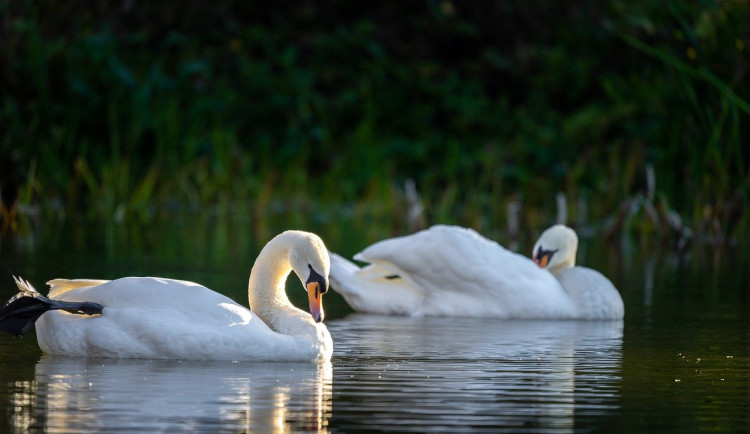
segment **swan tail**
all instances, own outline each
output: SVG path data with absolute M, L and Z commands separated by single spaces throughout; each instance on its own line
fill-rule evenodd
M 92 315 L 102 313 L 103 307 L 97 303 L 87 302 L 70 302 L 55 300 L 42 296 L 27 280 L 13 276 L 20 293 L 12 297 L 0 310 L 0 331 L 8 333 L 17 338 L 21 337 L 37 320 L 41 315 L 50 310 L 64 310 L 72 313 Z
M 6 303 L 6 305 L 12 301 L 16 298 L 24 296 L 32 297 L 36 297 L 40 295 L 40 294 L 28 281 L 23 279 L 19 277 L 13 276 L 15 282 L 19 290 L 19 293 Z

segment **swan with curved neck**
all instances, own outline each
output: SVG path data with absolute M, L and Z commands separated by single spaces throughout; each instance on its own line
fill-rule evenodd
M 323 319 L 322 296 L 327 291 L 330 259 L 322 240 L 314 234 L 298 231 L 286 231 L 268 242 L 261 251 L 251 271 L 248 286 L 249 309 L 197 283 L 171 279 L 150 277 L 127 277 L 111 281 L 55 279 L 49 282 L 51 289 L 48 297 L 41 296 L 29 283 L 16 278 L 20 292 L 0 310 L 0 330 L 19 336 L 36 322 L 37 339 L 43 351 L 52 354 L 105 357 L 240 360 L 329 360 L 332 352 L 331 336 L 325 326 L 320 323 Z M 292 271 L 298 276 L 308 294 L 310 314 L 295 307 L 289 300 L 284 289 L 287 277 Z
M 248 297 L 250 309 L 272 328 L 283 318 L 282 313 L 295 312 L 299 311 L 288 299 L 285 289 L 285 283 L 290 272 L 294 271 L 307 291 L 311 317 L 317 322 L 321 322 L 325 316 L 322 306 L 322 296 L 328 289 L 327 277 L 330 267 L 330 260 L 325 246 L 320 238 L 311 234 L 295 231 L 288 231 L 273 239 L 262 249 L 251 270 L 248 286 Z M 312 266 L 311 261 L 316 262 L 316 267 Z
M 541 264 L 552 267 L 549 271 L 541 268 L 528 258 L 510 251 L 470 229 L 453 226 L 437 225 L 411 235 L 383 240 L 371 245 L 353 258 L 370 264 L 361 267 L 332 252 L 331 285 L 356 311 L 385 314 L 420 316 L 462 316 L 537 319 L 621 319 L 623 314 L 622 301 L 616 289 L 603 276 L 599 279 L 587 272 L 571 274 L 584 278 L 579 283 L 562 270 L 578 270 L 582 267 L 574 267 L 577 237 L 561 239 L 565 242 L 558 242 L 558 237 L 542 237 L 543 247 L 534 250 Z M 602 278 L 610 286 L 600 283 Z M 594 278 L 594 285 L 587 281 Z
M 575 265 L 578 245 L 578 237 L 574 230 L 564 225 L 557 224 L 544 231 L 534 246 L 532 253 L 532 259 L 539 267 L 548 269 L 560 282 L 571 297 L 575 300 L 580 317 L 584 319 L 621 319 L 624 315 L 624 306 L 622 298 L 610 280 L 600 273 L 592 269 Z

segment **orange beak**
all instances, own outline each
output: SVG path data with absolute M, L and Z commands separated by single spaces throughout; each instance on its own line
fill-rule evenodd
M 316 282 L 307 282 L 307 288 L 310 312 L 312 316 L 316 322 L 322 322 L 324 318 L 324 313 L 322 305 L 322 294 L 320 291 L 320 284 Z
M 542 255 L 541 258 L 536 258 L 538 257 L 533 258 L 533 260 L 540 268 L 544 268 L 548 265 L 549 257 L 548 255 Z

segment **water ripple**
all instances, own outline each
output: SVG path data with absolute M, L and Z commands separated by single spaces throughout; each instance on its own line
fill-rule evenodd
M 326 431 L 331 409 L 331 364 L 198 362 L 192 361 L 95 359 L 45 356 L 36 365 L 34 382 L 23 383 L 11 398 L 11 405 L 21 409 L 14 414 L 12 429 L 17 432 L 36 430 L 55 432 L 126 431 L 234 432 L 241 431 L 255 432 Z
M 622 322 L 528 321 L 388 317 L 353 315 L 328 323 L 335 342 L 334 358 L 331 364 L 241 363 L 88 359 L 44 356 L 35 366 L 33 381 L 16 382 L 8 386 L 9 402 L 14 411 L 11 423 L 13 431 L 43 430 L 53 432 L 109 431 L 274 432 L 429 431 L 544 432 L 577 431 L 597 426 L 597 419 L 620 411 Z
M 576 418 L 601 416 L 618 411 L 621 375 L 622 322 L 532 321 L 387 317 L 364 315 L 352 315 L 328 325 L 336 343 L 334 355 L 334 410 L 329 426 L 346 431 L 360 429 L 391 431 L 423 431 L 427 429 L 453 431 L 576 431 Z

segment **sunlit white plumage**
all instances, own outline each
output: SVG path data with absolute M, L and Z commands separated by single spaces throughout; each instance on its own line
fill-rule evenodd
M 437 225 L 412 235 L 384 240 L 369 246 L 354 258 L 370 264 L 361 268 L 338 255 L 331 254 L 331 287 L 342 295 L 356 311 L 375 313 L 422 316 L 463 316 L 540 319 L 565 319 L 594 318 L 588 314 L 586 303 L 573 297 L 553 274 L 541 268 L 528 258 L 510 251 L 469 229 L 452 226 Z
M 51 298 L 69 301 L 87 301 L 101 304 L 104 308 L 101 315 L 85 316 L 54 310 L 45 313 L 36 321 L 36 331 L 39 344 L 44 352 L 53 354 L 103 357 L 235 360 L 329 360 L 332 352 L 332 341 L 327 328 L 314 320 L 311 315 L 295 307 L 289 302 L 284 289 L 287 276 L 293 270 L 308 289 L 314 272 L 321 278 L 319 290 L 325 293 L 330 262 L 326 248 L 316 235 L 298 231 L 287 231 L 272 239 L 261 251 L 250 273 L 248 294 L 251 310 L 216 292 L 196 283 L 178 280 L 152 277 L 127 277 L 111 281 L 55 279 L 49 282 Z

